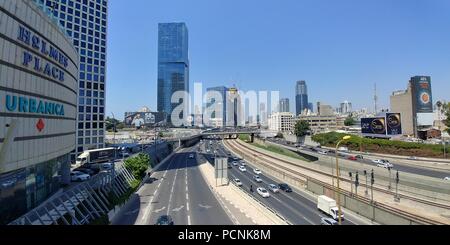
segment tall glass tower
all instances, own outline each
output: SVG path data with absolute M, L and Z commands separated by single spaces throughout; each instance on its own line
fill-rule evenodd
M 80 56 L 79 65 L 79 88 L 78 95 L 77 136 L 76 148 L 72 155 L 73 158 L 85 150 L 100 148 L 104 148 L 105 120 L 105 94 L 106 72 L 107 30 L 107 18 L 108 0 L 34 0 L 40 3 L 49 6 L 52 10 L 55 17 L 59 19 L 60 23 L 72 40 Z
M 302 114 L 303 111 L 309 107 L 307 90 L 307 86 L 305 81 L 297 81 L 296 86 L 296 114 L 298 115 Z
M 168 122 L 170 122 L 170 117 L 173 110 L 178 104 L 176 103 L 171 103 L 172 94 L 178 91 L 184 91 L 189 92 L 189 69 L 188 46 L 188 30 L 185 23 L 160 23 L 158 33 L 158 91 L 157 106 L 158 112 L 164 112 L 168 117 Z M 186 100 L 185 104 L 189 102 Z

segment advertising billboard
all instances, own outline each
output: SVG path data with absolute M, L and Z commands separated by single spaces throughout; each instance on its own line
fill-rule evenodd
M 418 77 L 413 77 L 411 81 L 412 83 L 414 94 L 413 93 L 413 98 L 415 102 L 416 108 L 416 113 L 433 113 L 432 91 L 431 90 L 431 78 L 427 76 L 420 76 Z
M 361 121 L 362 134 L 365 135 L 375 136 L 386 137 L 386 131 L 387 133 L 386 126 L 386 119 L 383 117 L 377 117 L 373 118 L 362 118 Z
M 165 120 L 164 115 L 163 113 L 153 112 L 142 112 L 128 113 L 130 112 L 126 113 L 126 114 L 124 122 L 126 126 L 138 128 L 140 128 L 144 126 L 152 126 L 158 123 L 164 122 Z
M 399 113 L 387 113 L 386 116 L 387 134 L 387 135 L 391 136 L 396 135 L 401 135 L 402 133 L 401 114 Z

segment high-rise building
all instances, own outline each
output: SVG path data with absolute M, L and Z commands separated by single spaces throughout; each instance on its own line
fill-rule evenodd
M 104 148 L 105 120 L 105 94 L 106 72 L 107 32 L 107 20 L 108 0 L 80 0 L 76 1 L 72 0 L 34 0 L 51 8 L 52 8 L 53 15 L 58 18 L 60 23 L 64 28 L 71 39 L 79 54 L 79 68 L 78 97 L 77 133 L 76 148 L 72 155 L 72 159 L 85 150 L 100 148 Z
M 344 101 L 344 102 L 340 104 L 340 108 L 339 113 L 344 114 L 348 114 L 352 112 L 352 103 L 348 102 L 349 101 Z
M 0 112 L 1 129 L 0 134 L 0 225 L 5 225 L 38 206 L 61 189 L 62 184 L 70 184 L 70 153 L 75 149 L 77 105 L 78 54 L 70 38 L 52 15 L 51 11 L 43 5 L 29 0 L 9 0 L 0 2 L 0 91 L 1 95 Z
M 189 92 L 189 68 L 188 45 L 188 30 L 185 23 L 160 23 L 158 31 L 158 76 L 157 89 L 158 93 L 157 104 L 157 108 L 158 112 L 163 112 L 167 114 L 168 118 L 168 122 L 171 122 L 171 115 L 173 110 L 178 104 L 171 103 L 171 99 L 173 94 L 178 91 L 182 91 Z M 188 102 L 186 97 L 184 102 L 188 109 Z M 188 115 L 189 111 L 184 114 Z
M 308 104 L 308 109 L 312 112 L 314 112 L 314 106 L 312 102 L 311 102 L 309 103 Z
M 227 96 L 228 90 L 229 89 L 224 86 L 219 86 L 217 87 L 207 88 L 207 107 L 209 107 L 213 104 L 216 103 L 219 105 L 215 105 L 220 107 L 222 111 L 212 111 L 210 119 L 215 119 L 216 121 L 221 120 L 221 125 L 225 127 L 227 120 Z M 208 92 L 214 92 L 212 91 L 217 92 L 222 96 L 221 101 L 216 101 L 216 99 Z M 217 125 L 217 123 L 214 124 Z
M 306 108 L 307 110 L 309 106 L 308 99 L 307 86 L 305 81 L 298 81 L 296 84 L 296 114 L 299 115 L 303 113 Z
M 290 112 L 289 99 L 287 98 L 282 98 L 284 99 L 280 99 L 279 106 L 279 112 Z

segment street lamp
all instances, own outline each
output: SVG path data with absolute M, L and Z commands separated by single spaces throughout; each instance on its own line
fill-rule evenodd
M 340 226 L 342 222 L 341 219 L 341 214 L 340 197 L 340 191 L 339 178 L 340 174 L 339 174 L 338 155 L 338 150 L 339 146 L 342 142 L 350 139 L 352 137 L 347 135 L 348 136 L 345 136 L 337 143 L 336 148 L 335 155 L 336 153 L 336 171 L 337 187 L 337 191 L 338 195 L 337 199 L 338 211 L 338 220 Z

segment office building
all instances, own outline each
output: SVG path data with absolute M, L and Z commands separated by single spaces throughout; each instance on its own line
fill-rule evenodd
M 277 112 L 272 114 L 271 114 L 268 120 L 268 124 L 269 130 L 271 130 L 279 132 L 290 132 L 294 130 L 295 120 L 295 116 L 293 113 L 287 112 Z
M 0 79 L 1 83 L 0 92 L 0 124 L 1 128 L 0 133 L 0 224 L 7 224 L 39 205 L 60 189 L 62 184 L 70 183 L 70 152 L 75 149 L 76 130 L 78 62 L 79 56 L 70 38 L 45 6 L 30 0 L 9 0 L 0 2 Z
M 306 121 L 309 123 L 311 132 L 314 134 L 319 133 L 333 131 L 338 129 L 337 121 L 337 117 L 333 115 L 328 116 L 316 115 L 303 115 L 297 118 L 300 120 Z
M 352 103 L 348 102 L 349 101 L 344 101 L 344 102 L 340 104 L 340 108 L 339 113 L 344 114 L 350 114 L 352 111 Z
M 279 112 L 290 112 L 290 110 L 289 99 L 287 98 L 282 98 L 284 99 L 280 99 L 279 106 Z
M 407 89 L 403 91 L 397 91 L 392 94 L 390 98 L 391 108 L 391 112 L 397 113 L 401 113 L 401 121 L 403 133 L 404 135 L 413 136 L 417 138 L 426 135 L 426 131 L 432 127 L 434 122 L 433 105 L 432 98 L 431 81 L 431 77 L 427 76 L 415 76 L 410 79 Z
M 209 108 L 212 110 L 216 108 L 211 108 L 211 107 L 214 103 L 221 110 L 217 111 L 216 110 L 212 111 L 210 119 L 215 119 L 214 125 L 221 125 L 221 127 L 225 126 L 227 121 L 227 98 L 228 90 L 229 89 L 224 86 L 219 86 L 217 87 L 207 88 L 207 96 L 206 94 L 207 100 L 207 108 Z M 220 100 L 216 100 L 215 96 L 220 96 Z M 223 121 L 220 123 L 215 122 L 217 121 L 221 121 L 219 120 Z M 216 93 L 213 92 L 218 92 Z
M 189 69 L 188 46 L 188 30 L 185 23 L 160 23 L 158 27 L 158 70 L 157 93 L 157 108 L 158 112 L 165 112 L 168 116 L 168 122 L 171 122 L 172 110 L 180 104 L 177 103 L 172 103 L 171 100 L 173 94 L 178 91 L 182 91 L 189 92 Z M 189 108 L 188 99 L 184 98 L 186 109 Z M 184 112 L 184 115 L 188 115 L 190 112 Z
M 332 106 L 324 104 L 325 103 L 319 102 L 317 104 L 317 114 L 320 116 L 332 116 L 334 115 L 334 111 L 332 107 Z
M 301 114 L 306 110 L 304 109 L 308 109 L 309 105 L 308 99 L 307 86 L 305 81 L 298 81 L 296 84 L 296 115 L 299 115 Z
M 311 103 L 308 103 L 308 108 L 312 114 L 314 111 L 314 107 L 313 103 L 309 102 Z
M 79 54 L 79 72 L 78 95 L 77 136 L 76 143 L 77 147 L 71 156 L 72 160 L 85 150 L 100 148 L 104 148 L 105 120 L 105 103 L 106 65 L 107 43 L 107 20 L 108 0 L 85 0 L 81 1 L 65 0 L 34 0 L 47 6 L 58 20 L 71 39 Z

